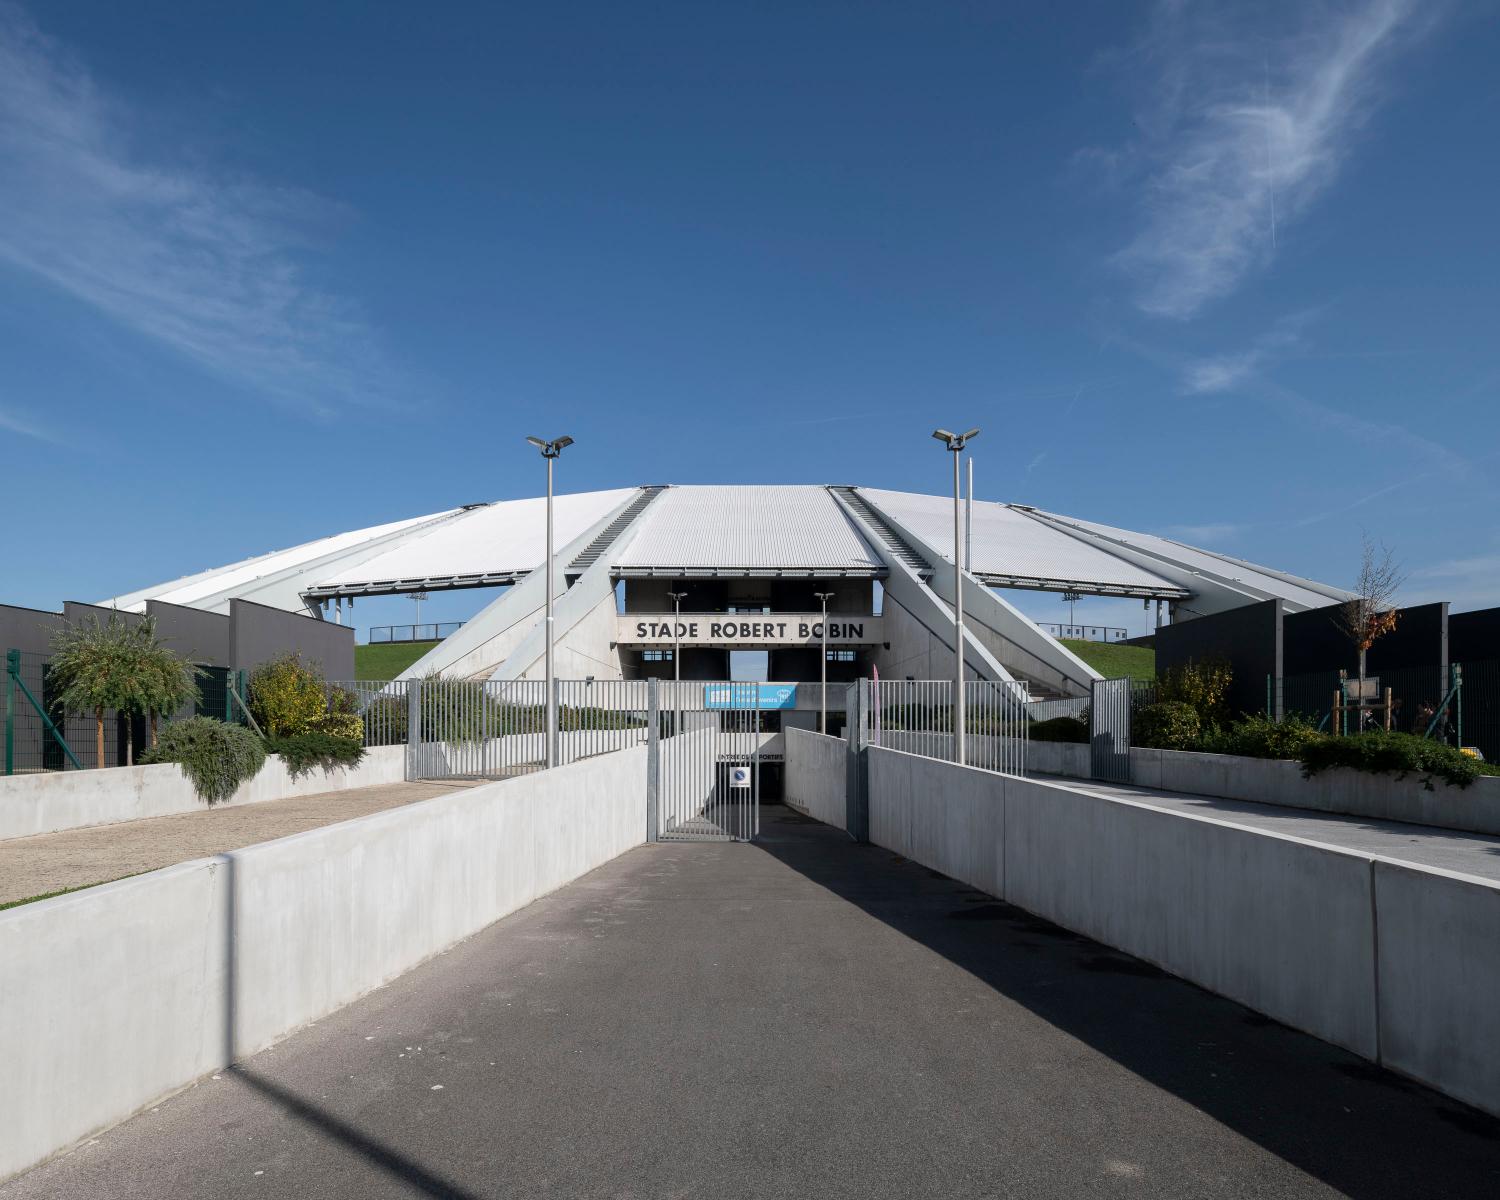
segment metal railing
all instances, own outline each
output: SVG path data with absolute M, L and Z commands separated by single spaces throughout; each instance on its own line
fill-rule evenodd
M 916 680 L 880 681 L 870 687 L 871 706 L 868 737 L 871 744 L 949 761 L 957 759 L 954 732 L 954 684 L 950 681 Z M 1007 682 L 965 681 L 965 765 L 1008 774 L 1024 774 L 1029 733 L 1028 703 L 1023 686 Z
M 462 621 L 450 622 L 377 626 L 370 627 L 367 644 L 377 644 L 434 641 L 443 640 L 455 633 L 466 623 Z

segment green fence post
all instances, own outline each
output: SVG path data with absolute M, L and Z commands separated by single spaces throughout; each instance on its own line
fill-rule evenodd
M 233 707 L 233 679 L 234 673 L 232 669 L 226 668 L 224 676 L 224 710 L 223 719 L 226 724 L 233 723 L 234 718 Z
M 20 650 L 13 648 L 7 651 L 6 707 L 5 712 L 5 772 L 7 776 L 14 774 L 14 716 L 16 696 L 16 682 L 19 672 Z

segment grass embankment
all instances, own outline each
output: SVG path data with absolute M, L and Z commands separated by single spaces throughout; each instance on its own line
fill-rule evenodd
M 435 641 L 387 643 L 371 645 L 356 645 L 355 650 L 355 675 L 358 680 L 383 681 L 392 679 L 439 644 Z
M 1068 639 L 1063 639 L 1062 644 L 1106 678 L 1128 677 L 1149 680 L 1156 676 L 1154 648 L 1147 647 Z

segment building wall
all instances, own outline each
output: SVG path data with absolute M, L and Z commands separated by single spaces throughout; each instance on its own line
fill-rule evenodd
M 1369 673 L 1415 667 L 1446 668 L 1448 661 L 1448 602 L 1400 608 L 1396 628 L 1378 640 L 1367 655 Z M 1284 616 L 1283 625 L 1283 665 L 1286 676 L 1344 669 L 1353 673 L 1358 671 L 1358 655 L 1354 645 L 1335 623 L 1337 605 Z
M 317 665 L 329 680 L 350 680 L 354 678 L 354 629 L 244 600 L 235 599 L 230 601 L 230 656 L 233 667 L 251 670 L 265 662 L 291 652 L 300 653 L 303 661 Z
M 1500 660 L 1500 607 L 1450 615 L 1448 624 L 1450 661 L 1460 663 Z
M 0 650 L 18 649 L 27 654 L 49 654 L 52 637 L 63 628 L 64 618 L 62 614 L 7 605 L 0 605 Z
M 1228 699 L 1234 712 L 1255 713 L 1265 712 L 1267 693 L 1266 679 L 1282 676 L 1283 600 L 1275 599 L 1163 626 L 1156 633 L 1156 668 L 1159 675 L 1175 667 L 1217 659 L 1228 661 L 1234 676 Z
M 209 666 L 228 667 L 235 665 L 231 659 L 231 622 L 227 616 L 154 600 L 146 602 L 146 615 L 156 621 L 158 636 L 176 653 L 193 662 Z

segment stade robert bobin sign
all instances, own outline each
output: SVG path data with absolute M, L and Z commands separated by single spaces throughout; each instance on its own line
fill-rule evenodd
M 616 643 L 623 646 L 712 646 L 737 648 L 822 645 L 824 635 L 821 613 L 716 614 L 684 614 L 674 622 L 671 614 L 625 614 L 617 617 Z M 829 614 L 826 644 L 832 647 L 883 643 L 883 618 L 875 616 L 850 616 Z

